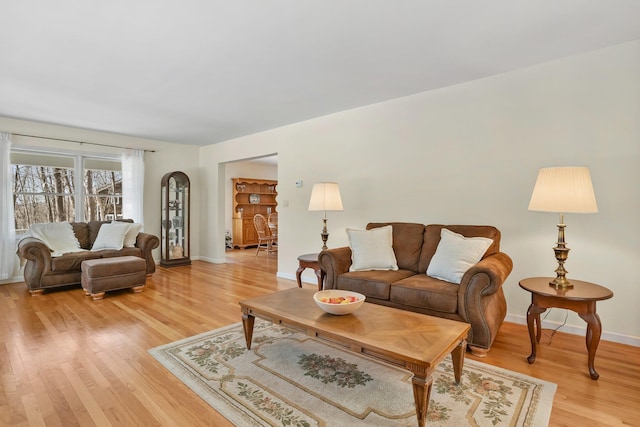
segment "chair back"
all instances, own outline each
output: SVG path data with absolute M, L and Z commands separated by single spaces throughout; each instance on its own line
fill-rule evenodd
M 255 229 L 258 236 L 258 237 L 263 239 L 268 237 L 269 235 L 267 221 L 265 217 L 261 214 L 255 214 L 253 220 Z
M 270 214 L 269 215 L 267 220 L 269 229 L 272 237 L 276 237 L 277 235 L 278 223 L 278 213 L 274 212 Z

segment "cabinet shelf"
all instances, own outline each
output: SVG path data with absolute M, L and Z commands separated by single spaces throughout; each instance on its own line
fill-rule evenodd
M 237 194 L 240 195 L 246 194 L 247 195 L 253 194 L 266 195 L 277 195 L 277 193 L 275 192 L 265 192 L 253 191 L 251 192 L 246 191 L 242 192 L 238 192 Z
M 257 206 L 261 205 L 266 206 L 277 206 L 277 202 L 257 203 L 240 202 L 236 204 L 238 205 L 236 206 Z

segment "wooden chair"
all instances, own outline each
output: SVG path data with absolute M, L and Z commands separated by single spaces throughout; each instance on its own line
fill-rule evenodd
M 272 251 L 272 245 L 273 239 L 269 231 L 269 230 L 266 218 L 261 214 L 255 214 L 253 220 L 254 225 L 258 239 L 258 244 L 256 253 L 256 257 L 259 254 L 260 250 L 266 250 L 268 256 Z
M 278 213 L 274 212 L 270 214 L 269 213 L 267 221 L 271 237 L 272 237 L 272 251 L 274 252 L 277 251 L 273 249 L 273 245 L 277 246 L 278 240 Z

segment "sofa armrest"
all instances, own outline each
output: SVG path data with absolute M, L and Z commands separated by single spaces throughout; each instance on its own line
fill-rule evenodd
M 31 290 L 40 288 L 41 278 L 43 275 L 51 271 L 51 265 L 52 259 L 51 254 L 51 250 L 42 240 L 32 237 L 25 237 L 18 242 L 17 254 L 21 259 L 27 260 L 24 270 L 24 276 L 25 282 Z
M 348 247 L 343 247 L 321 251 L 318 258 L 320 269 L 325 272 L 326 276 L 324 285 L 324 289 L 335 289 L 337 284 L 337 277 L 342 274 L 348 272 L 352 262 L 351 257 L 351 249 Z
M 493 294 L 500 288 L 512 270 L 513 266 L 511 258 L 505 253 L 499 252 L 486 257 L 470 268 L 464 275 L 460 284 L 460 294 L 468 296 L 474 295 L 481 296 L 485 296 Z M 486 275 L 486 279 L 482 280 L 475 280 L 480 273 Z
M 146 274 L 150 275 L 154 273 L 156 269 L 156 265 L 152 253 L 153 249 L 157 248 L 159 246 L 160 242 L 158 237 L 154 235 L 148 233 L 140 232 L 137 236 L 135 246 L 141 250 L 142 254 L 146 261 L 147 267 Z
M 513 265 L 511 258 L 504 253 L 498 252 L 483 259 L 466 272 L 461 281 L 458 296 L 458 312 L 463 319 L 472 325 L 468 340 L 470 343 L 474 343 L 475 348 L 478 353 L 485 352 L 490 348 L 506 315 L 507 308 L 502 286 L 512 269 Z

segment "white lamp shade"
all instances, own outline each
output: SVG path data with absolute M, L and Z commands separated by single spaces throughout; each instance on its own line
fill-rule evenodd
M 338 184 L 334 182 L 323 182 L 314 184 L 312 191 L 308 208 L 309 211 L 342 211 L 343 207 Z
M 540 169 L 530 201 L 528 209 L 532 211 L 538 211 L 562 213 L 597 213 L 598 210 L 588 167 L 551 167 Z

